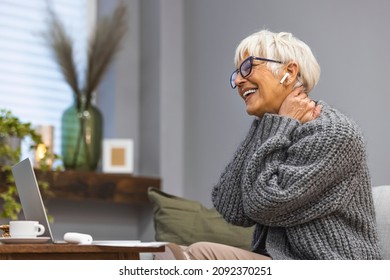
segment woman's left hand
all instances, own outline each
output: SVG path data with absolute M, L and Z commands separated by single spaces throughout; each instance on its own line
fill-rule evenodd
M 300 87 L 293 90 L 286 98 L 283 102 L 279 110 L 279 115 L 285 116 L 293 118 L 297 120 L 303 124 L 309 121 L 316 119 L 320 114 L 322 106 L 321 105 L 317 105 L 315 101 L 311 100 L 305 92 L 303 92 L 303 87 Z

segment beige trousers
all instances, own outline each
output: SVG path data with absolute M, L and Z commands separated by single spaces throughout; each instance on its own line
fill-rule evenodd
M 174 259 L 189 260 L 270 260 L 271 258 L 242 249 L 226 245 L 216 243 L 206 242 L 198 242 L 188 246 L 179 246 L 175 244 L 171 243 L 167 245 L 165 253 L 160 253 L 155 255 L 155 259 L 162 260 Z

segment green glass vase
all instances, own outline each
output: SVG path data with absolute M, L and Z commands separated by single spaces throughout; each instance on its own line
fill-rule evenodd
M 87 109 L 78 109 L 75 103 L 64 111 L 61 121 L 61 137 L 62 157 L 65 170 L 95 171 L 97 169 L 101 155 L 102 143 L 102 134 L 103 120 L 102 115 L 99 109 L 91 104 Z

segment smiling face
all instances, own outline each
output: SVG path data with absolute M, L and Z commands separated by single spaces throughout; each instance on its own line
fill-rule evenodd
M 237 87 L 239 95 L 244 99 L 246 106 L 246 110 L 249 115 L 261 117 L 266 113 L 272 113 L 277 114 L 281 105 L 291 89 L 289 90 L 290 86 L 285 85 L 291 83 L 287 81 L 280 85 L 280 81 L 287 70 L 283 70 L 275 77 L 271 70 L 267 66 L 266 62 L 257 60 L 254 60 L 252 70 L 249 75 L 244 78 L 239 74 L 237 76 L 234 81 Z M 241 63 L 249 56 L 245 56 L 240 62 Z

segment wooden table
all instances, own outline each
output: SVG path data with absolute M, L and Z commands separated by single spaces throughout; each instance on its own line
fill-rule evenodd
M 149 252 L 165 252 L 165 245 L 158 246 L 142 247 L 98 246 L 96 245 L 81 245 L 65 243 L 59 244 L 0 244 L 0 260 L 128 260 L 126 259 L 135 260 L 140 260 L 140 253 Z

